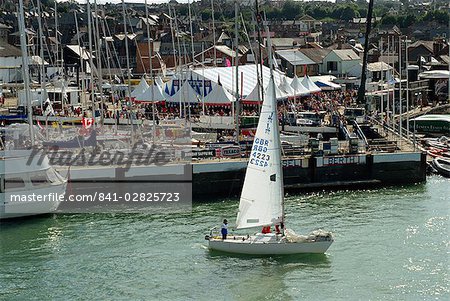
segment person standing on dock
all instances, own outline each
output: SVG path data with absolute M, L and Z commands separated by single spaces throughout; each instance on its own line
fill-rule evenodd
M 221 229 L 222 238 L 224 241 L 227 237 L 228 231 L 228 224 L 227 219 L 224 219 L 223 222 Z

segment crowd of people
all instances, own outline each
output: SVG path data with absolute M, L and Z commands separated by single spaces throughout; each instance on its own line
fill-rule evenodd
M 283 113 L 290 112 L 299 112 L 306 111 L 331 113 L 337 110 L 338 106 L 348 106 L 356 99 L 356 90 L 337 90 L 317 93 L 307 96 L 298 97 L 293 99 L 286 99 L 278 102 L 278 108 L 280 119 Z M 209 106 L 198 103 L 194 104 L 182 104 L 181 109 L 179 103 L 160 103 L 155 104 L 155 114 L 159 120 L 164 119 L 174 119 L 178 118 L 187 119 L 197 119 L 201 116 L 220 116 L 229 117 L 234 114 L 230 105 L 219 105 Z M 153 108 L 152 104 L 146 103 L 140 103 L 132 104 L 126 101 L 113 101 L 113 103 L 105 105 L 105 110 L 97 110 L 97 112 L 103 111 L 103 118 L 128 118 L 133 111 L 133 116 L 138 119 L 153 119 Z M 88 117 L 87 112 L 92 111 L 91 107 L 83 111 L 80 106 L 67 106 L 63 109 L 61 108 L 53 110 L 53 115 L 71 117 Z M 261 104 L 256 103 L 254 104 L 244 103 L 240 105 L 240 116 L 258 116 Z M 34 112 L 37 115 L 45 115 L 45 108 L 41 108 L 37 107 Z

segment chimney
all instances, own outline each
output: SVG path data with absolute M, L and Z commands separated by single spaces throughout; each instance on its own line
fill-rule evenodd
M 442 38 L 438 38 L 434 40 L 433 45 L 433 55 L 436 56 L 437 56 L 440 51 L 444 48 L 444 42 Z
M 337 49 L 342 49 L 342 42 L 343 38 L 344 37 L 340 36 L 338 38 L 338 45 Z

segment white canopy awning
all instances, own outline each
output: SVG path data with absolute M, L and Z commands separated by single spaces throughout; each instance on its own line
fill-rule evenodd
M 210 80 L 216 84 L 219 77 L 220 81 L 224 88 L 232 94 L 236 89 L 236 66 L 231 67 L 216 67 L 195 69 L 191 72 L 195 73 L 198 79 L 206 78 L 204 80 Z M 243 99 L 247 99 L 254 89 L 257 83 L 257 76 L 256 67 L 260 71 L 261 66 L 253 64 L 239 66 L 238 70 L 239 74 L 239 94 L 242 95 Z M 267 66 L 262 66 L 262 80 L 264 90 L 267 88 L 270 77 L 270 70 Z M 274 78 L 276 83 L 281 83 L 282 78 L 286 76 L 281 72 L 277 70 L 274 70 Z M 290 82 L 290 78 L 286 78 L 288 82 Z M 257 101 L 257 97 L 251 100 Z
M 230 92 L 228 92 L 222 85 L 216 84 L 213 88 L 211 92 L 204 98 L 204 103 L 207 104 L 230 104 L 235 101 L 235 97 L 232 96 Z
M 165 95 L 167 100 L 167 102 L 177 103 L 181 102 L 186 103 L 194 103 L 199 102 L 199 96 L 197 93 L 187 81 L 184 81 L 183 85 L 174 95 L 170 96 L 169 97 L 166 93 Z
M 283 80 L 282 81 L 279 87 L 285 94 L 290 96 L 295 95 L 295 91 L 294 90 L 287 81 L 285 77 L 281 79 Z
M 299 78 L 295 75 L 294 78 L 290 84 L 293 89 L 295 94 L 293 95 L 298 96 L 303 95 L 310 94 L 310 92 L 301 82 Z
M 253 89 L 250 94 L 245 97 L 244 101 L 251 102 L 253 102 L 262 101 L 262 97 L 263 96 L 259 95 L 260 91 L 260 85 L 257 83 Z
M 138 102 L 154 102 L 165 101 L 166 99 L 164 95 L 163 94 L 162 90 L 158 84 L 153 84 L 155 85 L 152 85 L 146 90 L 141 94 L 137 96 L 136 97 L 135 101 Z
M 140 95 L 146 90 L 150 87 L 149 86 L 147 82 L 144 77 L 142 77 L 140 83 L 136 87 L 131 93 L 131 97 L 136 97 Z
M 322 90 L 308 77 L 310 76 L 305 76 L 301 82 L 302 85 L 311 93 L 319 92 Z

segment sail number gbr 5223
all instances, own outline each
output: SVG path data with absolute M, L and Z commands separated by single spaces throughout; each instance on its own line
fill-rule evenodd
M 261 167 L 267 167 L 270 159 L 270 155 L 268 154 L 267 153 L 269 146 L 269 140 L 265 139 L 257 138 L 255 138 L 251 156 L 250 160 L 250 164 L 252 164 Z

